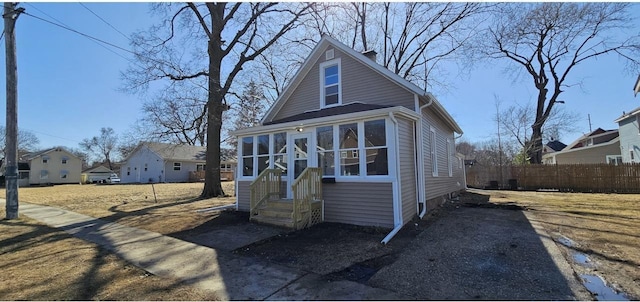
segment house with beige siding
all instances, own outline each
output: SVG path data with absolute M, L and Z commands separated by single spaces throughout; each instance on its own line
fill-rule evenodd
M 619 132 L 617 129 L 609 130 L 599 128 L 589 133 L 583 135 L 561 150 L 556 152 L 544 153 L 541 160 L 545 164 L 588 164 L 609 163 L 616 164 L 621 162 L 620 143 Z
M 20 172 L 20 178 L 24 179 L 28 178 L 29 185 L 71 184 L 80 184 L 81 178 L 82 160 L 61 146 L 48 149 L 24 155 L 21 159 L 22 162 L 28 163 L 29 171 L 28 176 Z
M 325 35 L 312 51 L 295 76 L 261 121 L 261 125 L 233 132 L 238 138 L 238 167 L 236 180 L 237 210 L 249 211 L 252 220 L 301 228 L 323 221 L 390 228 L 391 232 L 382 240 L 386 243 L 404 225 L 416 217 L 422 218 L 426 213 L 439 205 L 447 198 L 465 188 L 463 159 L 455 154 L 455 134 L 462 134 L 462 130 L 434 96 L 376 63 L 375 53 L 362 54 Z

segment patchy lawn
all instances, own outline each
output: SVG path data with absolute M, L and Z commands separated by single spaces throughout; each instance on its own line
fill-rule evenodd
M 24 216 L 17 220 L 0 220 L 0 270 L 2 274 L 0 285 L 0 300 L 216 300 L 213 294 L 169 278 L 162 278 L 151 275 L 141 269 L 127 263 L 116 256 L 94 244 L 73 237 L 63 231 L 48 227 Z M 4 206 L 0 213 L 4 217 Z
M 60 185 L 49 187 L 27 187 L 19 189 L 19 200 L 30 203 L 51 206 L 65 209 L 90 216 L 107 220 L 164 234 L 169 234 L 194 228 L 216 217 L 219 213 L 196 213 L 195 210 L 235 203 L 235 197 L 215 198 L 199 200 L 198 198 L 203 188 L 204 183 L 164 183 L 160 184 L 94 185 Z M 234 182 L 222 182 L 225 193 L 232 196 L 234 192 Z M 0 189 L 0 198 L 5 197 L 5 189 Z
M 173 279 L 156 277 L 122 260 L 115 255 L 94 244 L 76 238 L 60 230 L 54 229 L 22 215 L 18 220 L 0 220 L 0 268 L 4 281 L 0 283 L 0 300 L 216 300 L 215 295 Z M 236 199 L 232 197 L 197 200 L 203 188 L 203 183 L 182 183 L 176 184 L 106 185 L 63 185 L 48 187 L 28 187 L 19 189 L 19 201 L 62 208 L 90 216 L 166 234 L 187 230 L 206 223 L 218 216 L 220 212 L 201 214 L 195 210 L 221 205 L 232 204 Z M 234 182 L 227 182 L 222 185 L 227 194 L 233 195 Z M 6 192 L 2 188 L 0 198 L 4 198 Z M 0 215 L 5 218 L 5 210 L 3 206 Z
M 591 194 L 548 192 L 487 191 L 477 190 L 471 190 L 475 193 L 490 195 L 490 202 L 499 204 L 513 203 L 528 208 L 534 219 L 541 223 L 552 237 L 557 241 L 561 242 L 567 238 L 574 242 L 572 248 L 562 248 L 569 260 L 575 252 L 586 254 L 595 267 L 573 265 L 577 273 L 595 273 L 601 276 L 609 283 L 625 292 L 635 299 L 640 299 L 640 194 Z

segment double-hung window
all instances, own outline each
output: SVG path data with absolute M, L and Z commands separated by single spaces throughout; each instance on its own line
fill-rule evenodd
M 437 151 L 437 139 L 436 132 L 435 128 L 431 127 L 430 130 L 430 150 L 432 169 L 432 173 L 433 177 L 438 176 L 438 172 Z
M 329 106 L 338 105 L 342 103 L 341 96 L 341 83 L 340 60 L 336 59 L 321 64 L 320 66 L 321 78 L 320 76 L 321 84 L 321 107 L 325 107 Z
M 451 139 L 447 139 L 447 150 L 448 170 L 448 176 L 451 177 L 453 176 L 453 146 L 452 141 Z

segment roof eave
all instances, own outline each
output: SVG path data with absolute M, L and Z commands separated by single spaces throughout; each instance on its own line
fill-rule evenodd
M 420 117 L 417 113 L 402 106 L 394 106 L 396 107 L 391 107 L 351 113 L 331 116 L 322 117 L 305 120 L 288 122 L 277 124 L 272 124 L 264 126 L 257 126 L 230 132 L 231 135 L 236 136 L 241 136 L 249 134 L 255 134 L 275 131 L 288 128 L 293 129 L 297 127 L 304 126 L 309 127 L 334 122 L 332 123 L 337 123 L 350 120 L 370 117 L 385 116 L 391 112 L 399 114 L 401 116 L 414 120 L 414 121 L 420 119 Z

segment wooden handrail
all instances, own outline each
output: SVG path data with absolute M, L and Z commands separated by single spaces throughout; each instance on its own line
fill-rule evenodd
M 293 203 L 293 210 L 292 217 L 294 225 L 294 228 L 299 229 L 309 226 L 311 218 L 311 201 L 316 200 L 322 200 L 322 173 L 321 168 L 307 167 L 293 183 L 292 185 Z
M 250 218 L 257 214 L 256 210 L 260 205 L 274 196 L 280 196 L 281 178 L 282 170 L 278 169 L 264 169 L 250 185 Z

